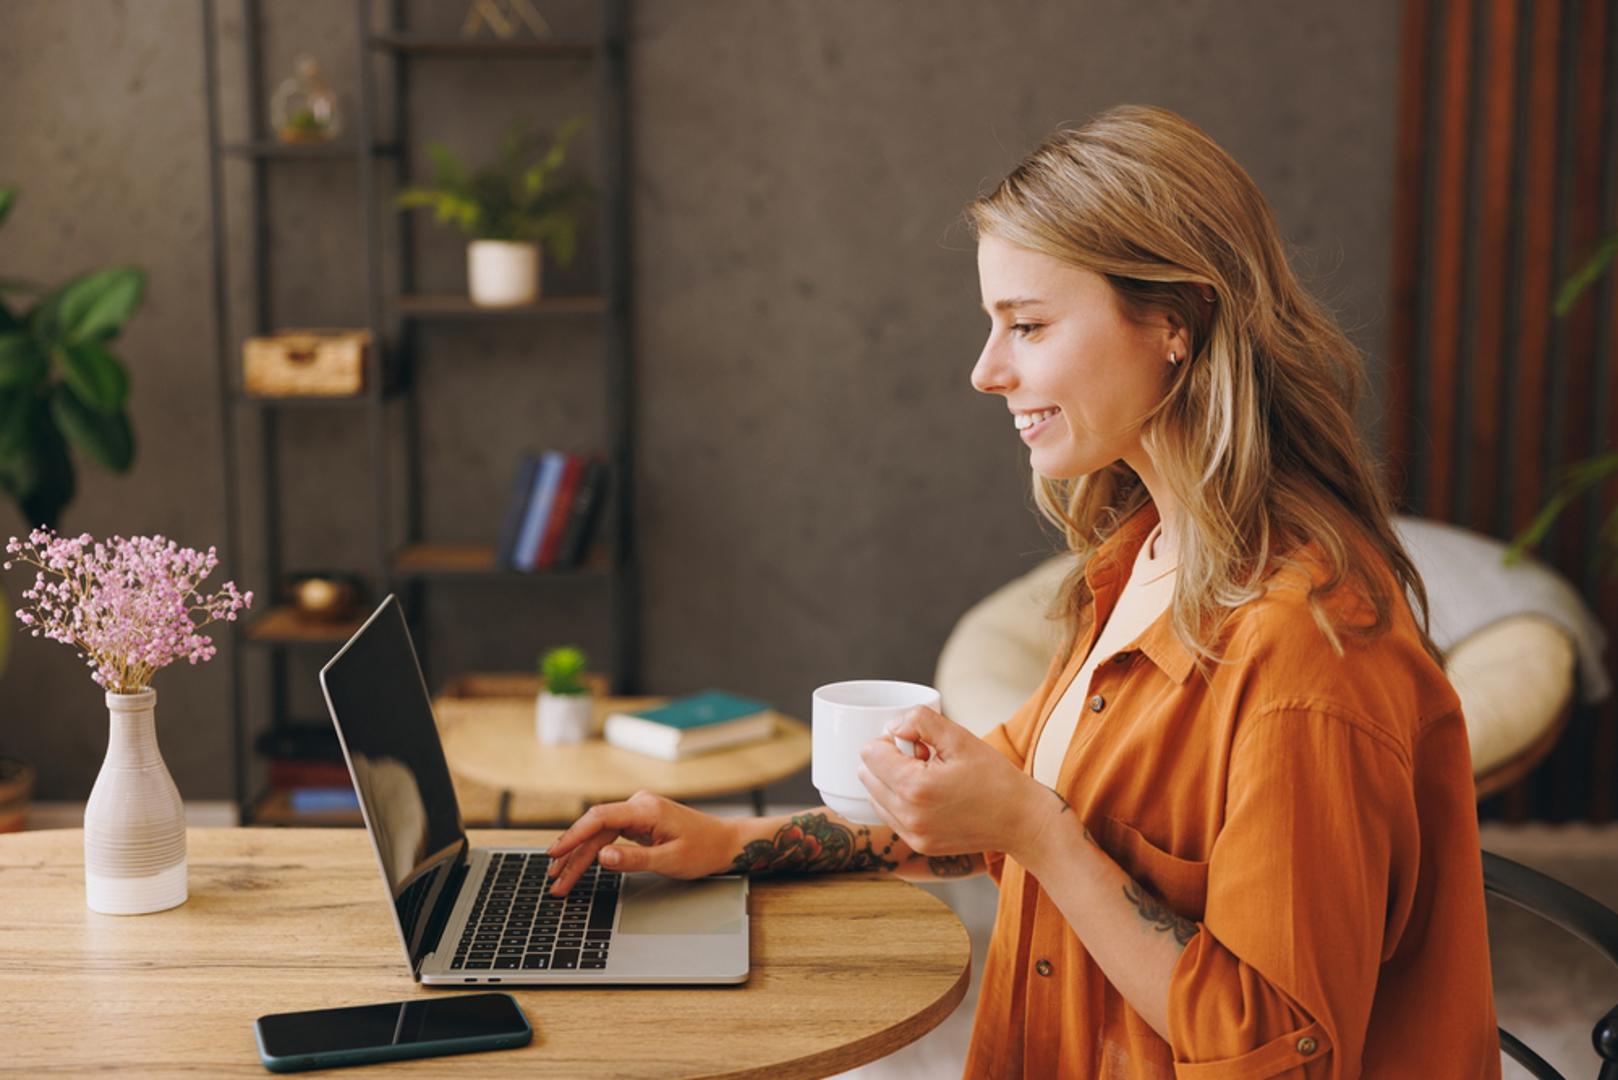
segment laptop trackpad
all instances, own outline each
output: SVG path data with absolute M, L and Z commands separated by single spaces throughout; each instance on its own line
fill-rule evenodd
M 627 875 L 616 934 L 733 934 L 743 932 L 746 914 L 741 881 L 734 879 L 714 879 L 678 880 L 646 873 Z

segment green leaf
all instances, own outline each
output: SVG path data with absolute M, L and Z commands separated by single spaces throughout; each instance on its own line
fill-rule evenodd
M 65 385 L 57 385 L 50 396 L 50 414 L 62 432 L 72 444 L 111 471 L 124 472 L 131 466 L 134 454 L 133 437 L 126 415 L 121 411 L 112 414 L 100 413 L 84 403 Z
M 59 339 L 71 343 L 105 340 L 116 335 L 142 299 L 146 275 L 135 267 L 113 267 L 80 276 L 64 286 L 57 301 L 56 328 Z
M 64 379 L 80 400 L 102 413 L 113 413 L 122 409 L 127 399 L 129 380 L 123 365 L 102 346 L 92 342 L 60 346 L 52 354 Z
M 28 387 L 8 390 L 0 390 L 0 460 L 15 454 L 21 449 L 29 447 L 33 443 L 34 417 L 37 397 Z
M 432 142 L 427 145 L 427 154 L 433 163 L 435 171 L 435 186 L 443 190 L 462 191 L 466 188 L 468 182 L 465 168 L 444 143 Z
M 1561 286 L 1554 305 L 1555 314 L 1559 317 L 1565 316 L 1572 308 L 1580 295 L 1598 279 L 1606 267 L 1618 254 L 1618 232 L 1604 240 L 1597 248 L 1592 257 Z
M 34 386 L 48 373 L 48 366 L 36 348 L 32 339 L 25 331 L 14 330 L 0 333 L 0 388 L 12 386 Z
M 14 186 L 0 186 L 0 224 L 3 224 L 18 196 L 18 189 Z
M 53 528 L 58 525 L 62 511 L 72 500 L 76 490 L 75 470 L 64 440 L 53 425 L 44 422 L 40 427 L 40 438 L 36 449 L 37 473 L 35 482 L 29 490 L 19 496 L 18 501 L 25 517 L 34 525 Z

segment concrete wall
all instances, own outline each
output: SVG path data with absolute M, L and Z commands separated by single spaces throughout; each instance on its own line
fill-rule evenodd
M 1336 308 L 1380 376 L 1386 319 L 1397 73 L 1397 6 L 1187 2 L 984 3 L 973 0 L 684 0 L 632 4 L 631 87 L 640 543 L 644 567 L 643 684 L 669 693 L 722 684 L 805 716 L 814 685 L 860 675 L 930 680 L 939 646 L 964 608 L 1050 550 L 1026 497 L 1026 457 L 998 401 L 974 393 L 966 380 L 986 329 L 960 207 L 1051 129 L 1127 100 L 1179 109 L 1230 149 L 1266 191 L 1306 279 Z M 86 468 L 63 527 L 97 533 L 163 532 L 193 545 L 223 544 L 225 500 L 213 324 L 201 17 L 192 0 L 9 0 L 0 7 L 0 178 L 25 190 L 0 239 L 0 273 L 55 281 L 84 268 L 131 261 L 150 271 L 149 297 L 120 345 L 131 370 L 139 459 L 127 478 Z M 598 335 L 592 327 L 500 326 L 425 329 L 421 378 L 426 532 L 440 539 L 478 539 L 493 533 L 513 460 L 523 447 L 595 446 L 602 419 Z M 272 323 L 360 322 L 358 196 L 351 163 L 270 165 Z M 342 412 L 294 415 L 282 426 L 286 558 L 294 566 L 367 567 L 372 556 L 372 469 L 364 427 Z M 586 585 L 433 585 L 430 606 L 435 669 L 526 667 L 541 647 L 568 639 L 603 645 L 605 590 Z M 105 749 L 101 696 L 69 649 L 22 638 L 0 690 L 0 752 L 38 763 L 42 798 L 84 797 Z M 550 125 L 590 105 L 588 66 L 420 61 L 411 106 L 415 133 L 479 155 L 514 116 Z M 226 798 L 232 787 L 225 658 L 158 677 L 163 752 L 187 798 Z M 272 86 L 302 49 L 316 53 L 353 109 L 357 70 L 347 6 L 275 0 L 265 74 Z M 249 330 L 253 287 L 244 259 L 245 165 L 228 166 L 234 340 Z M 456 238 L 420 227 L 423 288 L 459 291 L 464 281 Z M 221 26 L 226 124 L 243 131 L 240 15 L 226 0 Z M 293 664 L 300 715 L 320 717 L 312 657 Z M 245 502 L 256 505 L 252 416 L 241 413 Z M 588 249 L 575 268 L 549 271 L 558 290 L 586 288 L 594 262 Z M 418 4 L 420 20 L 453 29 L 463 4 Z M 227 575 L 259 591 L 255 542 Z M 771 791 L 781 800 L 812 801 L 807 774 Z M 265 671 L 254 656 L 248 695 L 261 717 Z M 24 529 L 10 504 L 0 506 L 0 537 Z M 594 161 L 594 142 L 582 138 L 574 160 Z

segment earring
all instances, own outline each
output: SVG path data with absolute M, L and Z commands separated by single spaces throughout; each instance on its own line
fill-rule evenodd
M 1176 352 L 1171 352 L 1168 359 L 1170 363 L 1177 366 L 1179 362 L 1179 358 Z

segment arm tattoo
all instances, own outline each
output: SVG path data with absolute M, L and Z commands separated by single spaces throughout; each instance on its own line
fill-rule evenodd
M 974 857 L 969 854 L 942 856 L 926 856 L 912 852 L 906 862 L 926 858 L 929 869 L 937 878 L 952 878 L 970 876 L 973 872 Z
M 1124 895 L 1137 909 L 1141 917 L 1152 924 L 1157 931 L 1171 931 L 1179 945 L 1185 946 L 1197 932 L 1196 924 L 1170 910 L 1132 879 L 1123 886 Z
M 794 816 L 770 838 L 751 841 L 735 859 L 730 869 L 732 873 L 799 872 L 831 872 L 876 869 L 894 870 L 899 863 L 884 857 L 890 853 L 897 836 L 891 833 L 886 846 L 879 852 L 874 848 L 870 829 L 862 826 L 856 830 L 831 822 L 825 813 L 808 813 Z

